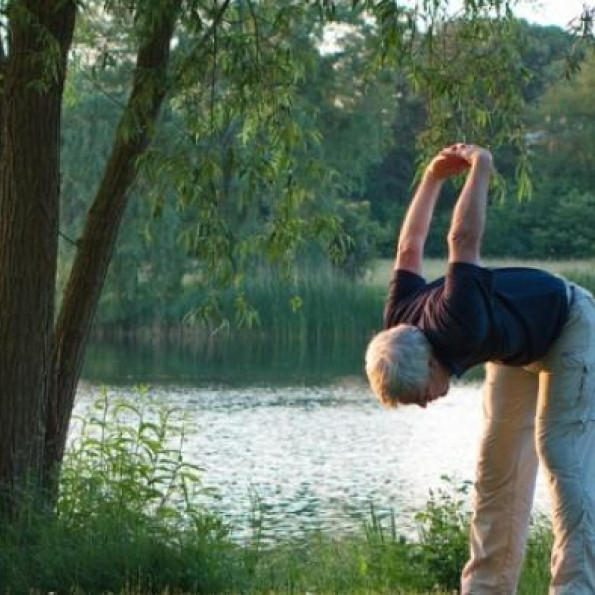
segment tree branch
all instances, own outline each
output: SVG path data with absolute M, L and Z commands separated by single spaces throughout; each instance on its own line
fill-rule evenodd
M 197 43 L 190 54 L 191 58 L 186 62 L 181 64 L 176 74 L 177 80 L 182 80 L 186 72 L 186 68 L 192 66 L 197 54 L 203 49 L 210 38 L 214 36 L 217 28 L 219 27 L 223 20 L 224 15 L 228 8 L 231 0 L 225 0 L 219 8 L 210 25 L 201 38 Z
M 46 470 L 50 484 L 56 465 L 62 458 L 76 387 L 84 359 L 85 347 L 114 248 L 119 228 L 131 188 L 136 177 L 136 162 L 150 141 L 162 102 L 167 91 L 166 73 L 169 60 L 171 40 L 182 0 L 169 0 L 165 5 L 160 22 L 146 26 L 138 53 L 131 94 L 125 111 L 120 121 L 102 181 L 87 216 L 85 228 L 79 242 L 79 247 L 64 294 L 62 306 L 55 328 L 52 356 L 52 376 L 48 410 L 46 444 Z M 139 20 L 138 24 L 143 28 L 144 24 Z

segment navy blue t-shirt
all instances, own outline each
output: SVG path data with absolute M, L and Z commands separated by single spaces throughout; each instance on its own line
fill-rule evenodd
M 420 328 L 429 341 L 438 360 L 457 376 L 474 365 L 488 361 L 497 361 L 510 365 L 526 365 L 542 358 L 559 335 L 568 315 L 568 302 L 564 280 L 541 270 L 521 267 L 489 269 L 468 263 L 450 263 L 444 276 L 428 284 L 421 276 L 406 270 L 395 270 L 384 312 L 385 329 L 401 323 L 408 323 Z

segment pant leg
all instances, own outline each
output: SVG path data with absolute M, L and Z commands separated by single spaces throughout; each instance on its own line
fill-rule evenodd
M 551 500 L 554 537 L 551 564 L 552 578 L 550 588 L 550 594 L 586 595 L 595 593 L 595 303 L 591 295 L 579 289 L 562 334 L 541 363 L 536 433 L 539 456 L 544 467 Z
M 536 454 L 534 432 L 538 385 L 538 375 L 521 368 L 489 363 L 486 367 L 483 408 L 483 430 L 477 467 L 470 541 L 470 557 L 462 573 L 461 588 L 462 594 L 485 595 L 492 594 L 505 595 L 515 593 L 520 573 L 534 493 L 538 461 Z

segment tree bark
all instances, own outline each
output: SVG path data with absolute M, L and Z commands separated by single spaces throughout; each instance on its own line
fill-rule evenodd
M 2 131 L 3 113 L 3 99 L 4 95 L 3 91 L 4 87 L 5 70 L 6 60 L 6 51 L 4 47 L 4 42 L 0 33 L 0 156 L 2 153 L 2 141 L 4 137 L 1 131 Z
M 131 187 L 136 177 L 136 162 L 147 146 L 167 89 L 166 74 L 174 25 L 181 0 L 171 0 L 164 5 L 161 19 L 146 31 L 138 52 L 133 86 L 130 98 L 119 125 L 102 181 L 88 214 L 84 231 L 78 243 L 78 250 L 64 294 L 62 306 L 55 329 L 51 353 L 52 374 L 49 387 L 43 464 L 44 484 L 50 489 L 50 496 L 56 496 L 56 482 L 64 452 L 77 384 L 84 360 L 85 348 Z
M 68 49 L 71 43 L 75 20 L 76 6 L 74 1 L 38 0 L 12 4 L 8 17 L 10 52 L 2 61 L 3 79 L 0 104 L 0 417 L 2 424 L 0 435 L 0 515 L 12 515 L 19 487 L 26 483 L 41 481 L 44 441 L 44 423 L 51 357 L 59 209 L 59 141 L 62 95 Z

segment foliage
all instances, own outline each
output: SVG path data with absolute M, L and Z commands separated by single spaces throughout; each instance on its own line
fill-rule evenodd
M 147 391 L 141 388 L 137 394 L 138 404 L 109 396 L 104 389 L 84 416 L 74 418 L 73 430 L 76 438 L 69 448 L 62 476 L 62 486 L 57 514 L 67 517 L 76 524 L 84 523 L 86 518 L 96 516 L 98 506 L 119 515 L 118 521 L 125 532 L 128 514 L 135 522 L 145 513 L 178 525 L 186 515 L 193 517 L 199 512 L 193 505 L 200 493 L 200 468 L 184 461 L 183 454 L 189 420 L 184 418 L 180 410 L 159 408 L 155 411 L 149 406 Z
M 452 76 L 449 55 L 465 74 L 474 72 L 460 52 L 476 36 L 489 54 L 493 37 L 476 22 L 449 23 L 437 12 L 432 48 L 414 50 L 418 60 L 404 61 L 394 73 L 387 67 L 370 71 L 369 64 L 377 49 L 374 28 L 351 13 L 334 16 L 350 23 L 332 52 L 320 53 L 317 46 L 324 30 L 314 16 L 293 11 L 288 14 L 291 31 L 285 29 L 287 57 L 270 48 L 260 54 L 262 75 L 265 62 L 272 74 L 282 63 L 289 76 L 285 82 L 268 77 L 258 96 L 265 103 L 255 113 L 249 105 L 230 103 L 230 98 L 247 94 L 248 85 L 257 84 L 257 73 L 236 68 L 231 57 L 240 51 L 231 37 L 218 39 L 216 85 L 181 86 L 159 124 L 157 140 L 141 174 L 124 223 L 128 231 L 120 237 L 100 306 L 99 324 L 118 322 L 130 328 L 148 324 L 179 324 L 183 316 L 198 305 L 207 316 L 226 311 L 230 293 L 240 312 L 225 315 L 228 320 L 264 320 L 268 315 L 251 300 L 251 270 L 260 267 L 261 256 L 268 254 L 286 271 L 290 262 L 307 260 L 316 269 L 324 252 L 351 278 L 360 278 L 375 254 L 393 255 L 395 229 L 404 215 L 425 131 L 442 127 L 444 134 L 460 134 L 447 127 L 461 121 L 456 110 L 467 110 L 462 103 L 452 112 L 438 109 L 441 118 L 451 112 L 452 124 L 434 124 L 429 90 L 431 67 L 442 76 Z M 584 130 L 585 139 L 569 138 L 567 152 L 560 129 L 561 109 L 579 115 L 589 83 L 590 62 L 585 63 L 573 86 L 555 83 L 564 73 L 564 57 L 570 48 L 570 36 L 557 28 L 504 21 L 502 32 L 523 68 L 515 83 L 533 111 L 518 107 L 534 128 L 550 121 L 549 141 L 533 147 L 538 175 L 534 179 L 536 191 L 528 202 L 495 201 L 491 206 L 483 251 L 487 255 L 564 258 L 591 256 L 593 249 L 591 205 L 588 183 L 589 154 L 573 155 L 574 146 L 589 147 L 589 118 L 565 126 L 576 135 Z M 63 134 L 62 231 L 71 240 L 79 235 L 88 200 L 105 164 L 112 128 L 124 102 L 128 69 L 127 53 L 108 49 L 102 61 L 90 66 L 80 61 L 70 75 Z M 445 254 L 445 237 L 457 188 L 448 185 L 440 201 L 425 252 L 431 257 Z M 187 66 L 193 50 L 190 37 L 181 40 L 174 70 L 184 77 L 208 78 L 208 67 Z M 514 186 L 519 152 L 511 145 L 496 150 L 499 173 Z M 78 51 L 106 25 L 99 14 L 81 20 Z M 67 275 L 73 247 L 66 239 L 61 243 L 61 280 Z M 490 117 L 486 134 L 508 134 L 506 125 Z M 205 287 L 191 298 L 186 278 L 197 281 Z M 494 77 L 487 98 L 505 83 Z M 267 88 L 278 90 L 280 84 L 289 95 L 273 97 Z M 291 163 L 291 189 L 286 184 L 287 163 Z M 451 90 L 456 96 L 464 82 L 460 79 Z M 286 116 L 271 116 L 279 105 Z M 576 166 L 584 161 L 584 172 L 577 176 Z M 260 29 L 261 41 L 272 32 Z M 447 91 L 439 101 L 451 102 Z M 217 286 L 228 286 L 222 294 Z
M 526 595 L 538 595 L 547 591 L 550 583 L 550 560 L 553 538 L 551 523 L 550 519 L 542 515 L 536 514 L 531 518 L 529 537 L 521 575 L 519 585 L 519 593 Z
M 316 366 L 315 358 L 330 353 L 351 353 L 354 345 L 364 346 L 372 330 L 380 328 L 385 289 L 373 287 L 363 282 L 355 284 L 349 277 L 333 269 L 323 260 L 315 273 L 309 266 L 305 271 L 296 267 L 292 276 L 283 276 L 276 270 L 265 266 L 254 270 L 251 279 L 246 281 L 242 303 L 238 304 L 238 294 L 232 289 L 220 292 L 216 303 L 210 302 L 208 293 L 199 285 L 189 283 L 182 292 L 163 309 L 153 311 L 151 302 L 137 302 L 137 326 L 130 330 L 126 325 L 127 318 L 109 317 L 106 309 L 100 313 L 98 335 L 117 338 L 128 331 L 128 336 L 140 338 L 148 331 L 158 340 L 160 330 L 152 325 L 152 320 L 161 319 L 166 326 L 161 330 L 167 338 L 167 327 L 174 329 L 194 346 L 217 346 L 225 352 L 227 346 L 243 345 L 249 353 L 291 353 L 296 365 L 309 353 L 309 364 Z M 185 317 L 186 323 L 179 323 Z
M 338 237 L 330 247 L 330 253 L 334 260 L 336 267 L 354 281 L 362 279 L 372 260 L 377 254 L 379 240 L 382 236 L 382 229 L 378 222 L 370 218 L 370 204 L 365 201 L 337 201 L 336 211 L 347 237 L 342 245 L 335 245 L 343 239 Z
M 240 324 L 252 324 L 259 315 L 246 299 L 246 288 L 252 268 L 267 258 L 287 276 L 305 246 L 318 242 L 354 275 L 364 267 L 351 255 L 343 221 L 359 239 L 375 232 L 362 207 L 354 217 L 350 202 L 362 201 L 366 170 L 378 162 L 388 143 L 387 124 L 392 121 L 392 84 L 398 74 L 423 101 L 425 121 L 419 136 L 420 156 L 455 135 L 512 146 L 520 195 L 530 188 L 522 124 L 524 69 L 509 0 L 466 1 L 454 18 L 448 14 L 448 1 L 421 2 L 410 8 L 393 2 L 250 2 L 175 0 L 88 2 L 1 2 L 0 69 L 0 165 L 5 183 L 0 185 L 0 209 L 4 226 L 0 248 L 0 335 L 4 343 L 0 353 L 0 408 L 4 422 L 0 455 L 2 512 L 18 508 L 16 485 L 31 474 L 55 497 L 56 480 L 88 337 L 126 208 L 136 180 L 141 178 L 154 215 L 166 213 L 167 249 L 154 251 L 167 263 L 154 267 L 145 256 L 145 245 L 133 242 L 111 274 L 122 287 L 113 310 L 131 310 L 140 289 L 149 290 L 151 277 L 163 290 L 146 292 L 165 305 L 185 280 L 186 263 L 172 258 L 170 237 L 183 241 L 183 255 L 191 256 L 191 273 L 208 291 L 201 312 L 208 315 L 222 311 L 222 293 L 232 293 Z M 101 134 L 103 159 L 91 160 L 89 181 L 78 175 L 85 165 L 65 176 L 64 189 L 74 234 L 62 233 L 74 256 L 59 269 L 68 279 L 59 311 L 55 312 L 59 216 L 61 116 L 64 103 L 77 108 L 77 81 L 86 80 L 78 121 L 88 138 Z M 352 29 L 353 35 L 338 56 L 323 63 L 316 42 L 329 18 Z M 325 109 L 317 110 L 307 92 L 308 80 L 317 80 L 328 97 Z M 352 142 L 368 129 L 372 137 L 369 148 Z M 337 145 L 350 145 L 323 151 L 321 131 Z M 103 129 L 87 124 L 92 113 L 102 114 Z M 67 59 L 73 78 L 63 86 Z M 353 79 L 354 97 L 343 97 Z M 81 26 L 73 45 L 72 34 L 76 21 Z M 78 153 L 73 134 L 69 155 Z M 110 112 L 101 95 L 119 109 Z M 361 242 L 363 255 L 374 242 Z
M 430 491 L 429 499 L 424 510 L 417 513 L 416 518 L 420 534 L 420 540 L 425 562 L 431 570 L 436 583 L 447 589 L 458 589 L 461 570 L 468 557 L 468 528 L 469 524 L 468 497 L 470 482 L 465 482 L 458 484 L 448 477 L 441 478 L 447 483 L 447 488 L 440 488 Z
M 75 588 L 86 593 L 117 592 L 131 586 L 143 592 L 155 592 L 175 584 L 178 589 L 201 591 L 207 584 L 212 587 L 224 578 L 220 566 L 234 548 L 227 540 L 228 530 L 221 521 L 198 504 L 197 497 L 207 492 L 200 479 L 200 469 L 184 460 L 183 451 L 188 422 L 180 411 L 151 405 L 145 390 L 139 390 L 136 402 L 124 401 L 102 391 L 85 415 L 78 420 L 77 436 L 70 446 L 65 460 L 61 483 L 61 494 L 55 514 L 44 514 L 32 506 L 21 523 L 5 526 L 1 536 L 0 561 L 0 592 L 27 592 L 31 589 L 65 592 Z
M 549 86 L 537 105 L 533 115 L 535 127 L 542 132 L 539 145 L 541 161 L 549 164 L 549 168 L 543 168 L 542 174 L 553 180 L 558 177 L 572 182 L 574 187 L 581 190 L 590 190 L 589 177 L 595 155 L 595 144 L 593 140 L 593 120 L 594 110 L 591 102 L 593 85 L 595 81 L 595 53 L 590 51 L 580 70 L 570 81 L 560 80 Z
M 127 495 L 132 501 L 110 500 L 111 507 L 95 502 L 88 488 L 91 479 L 100 487 L 106 478 L 112 487 L 117 486 L 119 471 L 109 478 L 100 464 L 74 464 L 85 473 L 79 482 L 74 474 L 67 481 L 73 485 L 80 483 L 75 500 L 62 503 L 60 516 L 29 516 L 26 533 L 22 527 L 5 527 L 0 540 L 1 592 L 169 593 L 230 592 L 272 593 L 291 592 L 404 593 L 452 592 L 458 585 L 458 575 L 466 556 L 466 531 L 465 496 L 468 485 L 449 482 L 447 487 L 431 494 L 427 506 L 417 515 L 422 528 L 416 541 L 400 535 L 394 513 L 382 518 L 371 505 L 369 518 L 358 533 L 345 535 L 314 532 L 292 537 L 279 537 L 274 543 L 264 544 L 258 537 L 258 512 L 255 508 L 254 537 L 243 543 L 233 543 L 226 528 L 217 517 L 191 506 L 181 515 L 178 505 L 173 505 L 174 514 L 168 518 L 158 512 L 144 487 L 145 481 L 137 475 L 133 480 L 140 489 Z M 546 519 L 538 516 L 533 519 L 519 590 L 520 595 L 532 595 L 546 591 L 549 580 L 548 562 L 551 545 L 551 527 Z M 114 450 L 120 451 L 113 422 L 103 418 L 97 429 L 113 436 L 101 442 L 108 452 L 100 458 L 107 459 Z M 127 445 L 131 453 L 139 446 L 132 442 Z M 79 513 L 84 508 L 93 513 L 84 516 Z
M 520 176 L 521 188 L 527 188 L 527 164 L 519 130 L 524 111 L 523 96 L 532 100 L 541 92 L 553 63 L 565 52 L 567 36 L 512 20 L 507 2 L 469 3 L 463 12 L 448 17 L 445 2 L 437 2 L 426 12 L 393 7 L 389 4 L 354 3 L 354 12 L 329 2 L 322 14 L 316 6 L 306 9 L 289 2 L 277 6 L 239 3 L 229 7 L 214 35 L 197 48 L 196 23 L 189 17 L 183 20 L 170 73 L 174 84 L 165 116 L 158 126 L 158 139 L 141 163 L 139 189 L 124 222 L 129 232 L 120 238 L 102 306 L 110 318 L 118 315 L 137 325 L 135 301 L 153 301 L 166 307 L 180 289 L 184 275 L 190 272 L 209 288 L 210 309 L 218 310 L 217 286 L 233 288 L 240 304 L 254 259 L 267 255 L 285 268 L 305 254 L 321 251 L 312 244 L 319 242 L 351 276 L 360 275 L 379 243 L 385 255 L 392 252 L 394 228 L 406 204 L 416 163 L 444 141 L 469 136 L 494 146 L 507 142 L 515 159 L 501 159 L 503 179 Z M 120 7 L 117 21 L 109 22 L 92 9 L 80 20 L 76 47 L 78 60 L 71 71 L 64 135 L 63 232 L 75 239 L 86 209 L 75 206 L 93 188 L 93 171 L 100 173 L 108 150 L 101 134 L 81 134 L 100 116 L 93 104 L 111 111 L 105 123 L 112 122 L 123 104 L 134 39 L 125 33 L 131 22 Z M 444 236 L 453 189 L 439 207 L 437 231 L 428 244 L 428 254 L 444 253 Z M 320 54 L 318 46 L 324 34 L 324 18 L 332 18 L 344 28 L 336 50 Z M 111 31 L 119 43 L 107 45 L 91 64 L 80 58 Z M 67 262 L 70 248 L 65 240 L 62 253 Z M 76 189 L 69 183 L 78 175 L 80 180 Z M 380 220 L 382 228 L 370 220 L 370 215 Z M 86 182 L 79 172 L 89 172 Z
M 591 216 L 595 209 L 595 194 L 591 192 L 582 193 L 576 189 L 572 189 L 558 198 L 544 218 L 536 221 L 532 233 L 534 248 L 540 254 L 551 257 L 562 258 L 584 258 L 592 256 L 595 252 L 595 234 L 593 226 L 595 222 Z
M 593 229 L 595 225 L 591 176 L 594 153 L 590 94 L 595 71 L 593 57 L 588 57 L 570 82 L 559 77 L 551 79 L 526 116 L 532 128 L 531 136 L 533 159 L 535 170 L 535 192 L 531 201 L 514 205 L 493 205 L 488 215 L 485 247 L 487 254 L 511 255 L 522 254 L 526 257 L 559 259 L 591 257 L 595 252 Z M 549 69 L 560 70 L 560 60 L 553 62 Z
M 137 192 L 124 220 L 129 232 L 120 238 L 101 308 L 134 321 L 135 300 L 165 303 L 175 297 L 185 272 L 191 272 L 214 292 L 217 286 L 235 286 L 239 292 L 250 264 L 266 255 L 286 268 L 300 253 L 312 251 L 317 238 L 337 263 L 356 275 L 373 251 L 375 228 L 369 224 L 365 206 L 336 196 L 353 190 L 370 160 L 379 159 L 391 100 L 390 78 L 361 80 L 359 88 L 353 87 L 354 61 L 358 61 L 362 43 L 357 35 L 342 54 L 323 57 L 317 51 L 316 20 L 293 7 L 279 22 L 277 28 L 270 28 L 271 7 L 261 15 L 238 14 L 234 26 L 219 32 L 210 70 L 200 60 L 192 61 L 195 49 L 191 37 L 181 37 L 172 71 L 184 82 L 171 97 L 169 109 L 159 126 L 157 140 L 142 164 Z M 76 238 L 80 233 L 87 202 L 103 168 L 108 152 L 109 130 L 119 113 L 129 65 L 115 52 L 98 67 L 80 63 L 70 76 L 71 95 L 65 110 L 62 152 L 65 168 L 62 191 L 62 226 L 65 237 Z M 66 275 L 72 248 L 68 241 L 62 242 L 63 279 Z M 283 45 L 267 43 L 267 36 L 285 36 Z M 260 46 L 255 46 L 250 35 L 257 21 Z M 258 64 L 234 59 L 240 54 L 254 57 Z M 354 152 L 349 161 L 340 147 L 351 146 Z M 339 106 L 337 97 L 342 97 L 347 105 Z
M 520 22 L 510 28 L 511 41 L 518 52 L 518 62 L 525 70 L 525 77 L 518 83 L 526 104 L 521 114 L 526 130 L 522 136 L 528 144 L 533 172 L 531 183 L 534 190 L 529 200 L 518 201 L 513 198 L 519 151 L 509 144 L 495 149 L 496 167 L 509 186 L 506 199 L 494 193 L 489 209 L 483 252 L 486 256 L 545 258 L 589 257 L 593 254 L 591 193 L 592 135 L 588 100 L 593 68 L 591 59 L 587 59 L 570 82 L 563 78 L 566 62 L 572 39 L 567 33 L 556 27 L 539 27 Z M 386 226 L 381 254 L 392 257 L 394 233 L 403 217 L 411 192 L 416 139 L 424 128 L 424 104 L 421 97 L 406 87 L 402 89 L 401 104 L 406 111 L 397 117 L 395 126 L 396 144 L 380 167 L 369 174 L 368 190 L 372 213 Z M 444 255 L 446 251 L 445 237 L 457 188 L 450 186 L 444 189 L 425 251 L 430 256 Z

